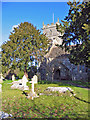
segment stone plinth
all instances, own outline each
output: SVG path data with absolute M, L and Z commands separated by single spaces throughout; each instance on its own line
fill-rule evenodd
M 72 91 L 74 91 L 69 87 L 49 87 L 45 90 L 56 92 L 57 91 L 61 93 L 63 93 L 69 90 Z
M 27 98 L 33 100 L 35 98 L 40 97 L 34 92 L 33 94 L 32 90 L 28 95 Z

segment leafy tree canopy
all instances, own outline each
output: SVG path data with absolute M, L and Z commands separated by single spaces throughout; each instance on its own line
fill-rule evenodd
M 37 63 L 40 59 L 41 58 L 46 54 L 47 50 L 47 49 L 49 46 L 49 42 L 45 35 L 41 34 L 41 32 L 34 27 L 31 23 L 25 22 L 23 23 L 22 23 L 16 28 L 14 28 L 13 33 L 12 31 L 9 37 L 9 40 L 6 42 L 1 46 L 2 50 L 2 66 L 3 72 L 7 71 L 9 69 L 15 70 L 13 69 L 18 68 L 22 69 L 26 71 L 29 65 L 30 62 L 31 66 L 33 61 Z
M 62 19 L 62 24 L 58 25 L 57 26 L 57 30 L 61 32 L 63 34 L 62 36 L 63 42 L 61 47 L 65 48 L 66 51 L 70 52 L 70 56 L 69 58 L 71 62 L 77 65 L 78 64 L 84 64 L 88 67 L 90 67 L 89 65 L 90 59 L 90 39 L 89 41 L 90 35 L 89 36 L 90 30 L 90 21 L 89 23 L 90 17 L 89 18 L 90 14 L 90 2 L 76 2 L 75 0 L 72 2 L 67 2 L 67 3 L 70 7 L 68 15 L 65 17 L 64 22 Z

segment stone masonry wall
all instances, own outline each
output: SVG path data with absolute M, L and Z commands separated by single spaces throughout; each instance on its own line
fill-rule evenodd
M 44 25 L 43 23 L 43 33 L 47 36 L 50 41 L 51 39 L 52 45 L 49 51 L 45 56 L 45 57 L 44 61 L 40 64 L 39 70 L 41 78 L 41 80 L 47 80 L 52 81 L 57 80 L 61 81 L 59 80 L 87 80 L 88 78 L 88 77 L 85 66 L 83 65 L 76 66 L 76 65 L 70 63 L 69 59 L 68 58 L 69 53 L 66 53 L 64 49 L 63 51 L 61 48 L 56 47 L 56 43 L 57 44 L 61 45 L 63 40 L 59 37 L 61 36 L 60 32 L 57 32 L 56 28 L 56 24 L 59 24 L 59 19 L 58 22 L 55 24 L 52 23 L 51 25 Z

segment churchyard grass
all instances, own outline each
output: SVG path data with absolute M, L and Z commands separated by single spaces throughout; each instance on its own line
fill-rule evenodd
M 90 82 L 88 81 L 82 81 L 84 80 L 80 81 L 79 80 L 77 81 L 63 81 L 64 85 L 66 83 L 70 83 L 68 84 L 72 83 L 70 84 L 81 86 L 90 88 Z
M 90 88 L 90 82 L 88 81 L 81 80 L 83 81 L 80 80 L 76 81 L 78 80 L 74 81 L 63 80 L 60 82 L 54 81 L 53 83 L 56 84 L 63 85 L 67 85 L 71 83 L 72 85 L 71 86 L 79 85 L 78 86 L 80 85 L 81 86 Z M 53 82 L 42 80 L 44 81 L 39 81 L 40 84 L 50 84 Z M 63 83 L 64 84 L 62 84 L 62 83 Z
M 11 84 L 7 84 L 13 82 L 10 80 L 8 81 L 4 81 L 2 84 L 2 111 L 13 115 L 13 117 L 20 118 L 18 117 L 25 118 L 72 118 L 70 119 L 77 118 L 82 118 L 86 119 L 90 118 L 87 116 L 89 115 L 88 106 L 90 103 L 86 103 L 88 102 L 88 90 L 84 88 L 77 87 L 66 85 L 65 85 L 62 83 L 42 84 L 36 84 L 35 87 L 35 91 L 37 94 L 41 93 L 45 93 L 45 95 L 40 95 L 39 98 L 34 98 L 34 100 L 27 99 L 25 95 L 26 94 L 21 94 L 24 93 L 20 90 L 13 90 L 9 87 L 11 87 Z M 73 89 L 75 91 L 72 91 L 76 94 L 76 98 L 68 91 L 65 93 L 51 92 L 43 91 L 48 87 L 60 87 L 62 86 L 69 87 Z M 50 92 L 53 95 L 49 95 Z

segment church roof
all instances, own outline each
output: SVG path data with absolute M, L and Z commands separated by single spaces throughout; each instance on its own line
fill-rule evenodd
M 47 58 L 56 58 L 56 57 L 69 54 L 70 53 L 65 52 L 65 49 L 63 49 L 57 46 L 52 46 L 49 51 L 45 56 Z

